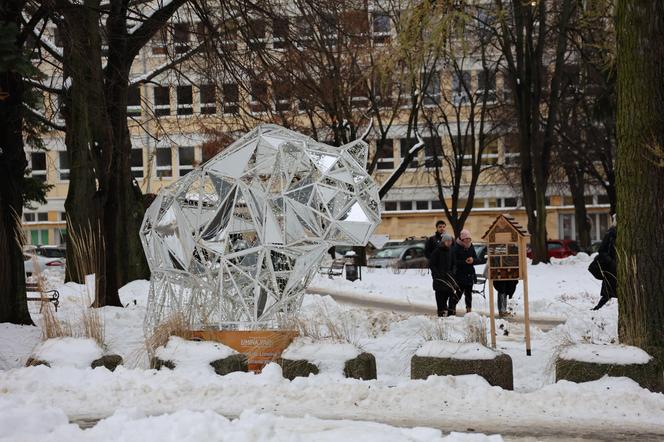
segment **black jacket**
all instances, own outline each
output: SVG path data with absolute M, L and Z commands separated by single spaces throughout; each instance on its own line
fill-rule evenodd
M 614 275 L 616 274 L 617 263 L 616 258 L 616 250 L 615 246 L 617 235 L 617 230 L 615 227 L 611 227 L 606 233 L 598 250 L 598 258 L 603 270 L 610 272 Z
M 474 248 L 472 245 L 467 248 L 455 242 L 453 248 L 453 252 L 455 264 L 455 277 L 457 284 L 461 287 L 465 287 L 472 286 L 477 280 L 474 265 L 478 259 Z M 473 257 L 473 264 L 466 263 L 467 257 Z
M 424 254 L 427 259 L 431 260 L 432 254 L 435 249 L 440 245 L 442 236 L 440 233 L 436 232 L 434 235 L 428 238 L 425 244 L 425 249 Z
M 433 280 L 433 289 L 437 291 L 445 291 L 456 292 L 456 285 L 453 278 L 454 262 L 449 248 L 445 247 L 444 245 L 440 245 L 431 252 L 431 257 L 429 261 L 429 268 L 430 268 Z

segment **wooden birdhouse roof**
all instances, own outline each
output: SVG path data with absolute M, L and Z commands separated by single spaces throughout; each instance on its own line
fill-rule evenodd
M 497 217 L 489 228 L 486 232 L 482 237 L 482 239 L 486 239 L 490 233 L 494 230 L 499 226 L 503 227 L 510 227 L 518 234 L 523 237 L 527 237 L 531 235 L 517 222 L 515 218 L 508 214 L 502 214 Z

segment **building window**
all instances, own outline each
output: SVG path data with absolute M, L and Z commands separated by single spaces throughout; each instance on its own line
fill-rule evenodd
M 483 98 L 483 94 L 486 94 L 487 98 L 487 102 L 492 103 L 496 101 L 496 75 L 495 71 L 489 70 L 482 70 L 478 72 L 478 89 L 477 93 L 481 100 Z
M 195 148 L 192 146 L 182 146 L 178 148 L 178 153 L 179 161 L 178 159 L 179 169 L 179 176 L 183 176 L 185 175 L 194 169 L 195 159 Z
M 357 76 L 353 76 L 351 87 L 351 96 L 352 106 L 357 107 L 363 108 L 368 106 L 369 102 L 368 97 L 367 98 L 368 93 L 365 82 L 359 75 L 355 75 Z
M 67 221 L 67 219 L 66 212 L 60 212 L 60 220 L 63 221 Z
M 233 50 L 237 49 L 238 31 L 238 24 L 237 20 L 230 19 L 223 22 L 221 31 L 222 35 L 222 44 L 225 50 Z
M 452 80 L 452 85 L 453 103 L 456 105 L 460 105 L 467 104 L 469 100 L 469 94 L 471 90 L 471 71 L 457 71 L 453 73 Z
M 602 205 L 609 205 L 610 203 L 610 201 L 608 195 L 604 194 L 599 194 L 601 195 L 597 195 L 597 204 Z
M 499 154 L 497 140 L 493 140 L 487 144 L 484 149 L 482 154 L 481 163 L 482 166 L 493 166 L 498 164 Z
M 154 111 L 156 116 L 166 116 L 170 115 L 170 92 L 169 87 L 165 86 L 154 86 Z
M 36 218 L 35 217 L 35 213 L 30 213 L 26 212 L 22 215 L 24 215 L 24 221 L 27 222 L 34 222 Z
M 518 134 L 507 134 L 504 139 L 504 164 L 510 166 L 515 166 L 519 165 L 520 161 L 520 152 Z
M 378 157 L 377 164 L 377 169 L 382 170 L 388 169 L 389 170 L 394 169 L 394 155 L 393 144 L 394 144 L 392 139 L 386 139 L 381 142 L 378 139 L 377 152 Z
M 59 176 L 60 180 L 69 180 L 70 166 L 69 157 L 68 152 L 64 151 L 58 152 L 59 158 Z
M 172 166 L 171 147 L 164 147 L 162 148 L 157 148 L 156 151 L 157 177 L 172 177 Z
M 519 207 L 519 203 L 518 198 L 504 198 L 503 200 L 504 202 L 503 207 L 514 208 L 515 208 Z
M 416 201 L 416 209 L 419 210 L 428 210 L 429 208 L 429 201 Z
M 248 45 L 249 49 L 254 50 L 260 49 L 265 46 L 266 36 L 266 24 L 265 20 L 261 19 L 253 19 L 249 20 L 248 27 L 248 32 L 249 36 Z
M 290 97 L 291 97 L 289 84 L 285 82 L 276 82 L 273 86 L 274 92 L 275 110 L 280 112 L 291 111 L 291 106 Z
M 288 18 L 284 17 L 278 17 L 273 19 L 273 47 L 276 49 L 281 49 L 287 47 L 288 41 L 289 26 L 289 22 Z
M 472 167 L 475 160 L 474 156 L 475 150 L 475 138 L 471 135 L 463 135 L 459 136 L 452 137 L 452 142 L 457 144 L 455 149 L 456 155 L 462 155 L 462 167 Z
M 45 245 L 49 244 L 49 233 L 48 229 L 41 229 L 39 230 L 31 230 L 30 233 L 31 245 Z
M 203 114 L 212 114 L 216 113 L 216 90 L 214 85 L 200 85 L 200 104 L 201 108 L 200 113 Z
M 193 97 L 192 88 L 191 84 L 186 86 L 177 86 L 176 92 L 177 100 L 177 115 L 193 115 Z
M 127 115 L 136 117 L 141 115 L 141 94 L 139 86 L 133 86 L 128 88 L 127 109 Z
M 239 110 L 239 90 L 237 84 L 223 84 L 223 112 L 229 114 L 237 114 Z
M 401 158 L 404 159 L 408 154 L 411 148 L 415 146 L 419 142 L 415 139 L 411 139 L 401 138 L 400 141 L 400 150 Z M 418 164 L 417 156 L 415 156 L 408 166 L 410 168 L 417 168 L 419 163 Z
M 421 80 L 424 87 L 424 92 L 423 105 L 435 105 L 440 103 L 441 90 L 440 87 L 440 76 L 439 72 L 435 71 L 436 72 L 430 72 L 426 74 L 423 74 Z
M 131 170 L 133 178 L 141 178 L 144 176 L 143 165 L 143 149 L 139 148 L 135 148 L 131 150 Z
M 265 105 L 267 98 L 267 84 L 262 81 L 251 81 L 251 98 L 250 107 L 252 112 L 261 112 L 267 110 Z
M 425 144 L 424 148 L 425 156 L 425 165 L 428 167 L 440 167 L 442 164 L 442 143 L 440 137 L 427 137 L 423 139 Z
M 39 212 L 35 215 L 37 215 L 37 221 L 40 222 L 47 222 L 48 220 L 48 212 Z
M 387 201 L 385 202 L 384 203 L 385 211 L 396 211 L 397 209 L 397 202 L 393 201 Z
M 376 44 L 385 44 L 390 42 L 391 21 L 389 15 L 380 13 L 375 13 L 372 20 L 373 42 Z
M 409 211 L 413 210 L 413 202 L 411 201 L 400 201 L 399 204 L 399 210 L 405 211 Z
M 46 182 L 46 176 L 47 172 L 46 167 L 46 153 L 42 152 L 33 152 L 30 154 L 31 166 L 31 176 L 38 180 L 42 182 Z
M 156 32 L 152 39 L 151 46 L 153 56 L 154 55 L 164 55 L 168 54 L 168 48 L 167 50 L 168 40 L 168 35 L 166 30 L 167 29 L 163 28 Z
M 190 23 L 174 23 L 174 38 L 175 52 L 179 54 L 186 52 L 190 49 Z
M 441 201 L 439 200 L 434 200 L 432 201 L 431 202 L 431 209 L 434 210 L 441 210 L 443 209 L 443 205 Z

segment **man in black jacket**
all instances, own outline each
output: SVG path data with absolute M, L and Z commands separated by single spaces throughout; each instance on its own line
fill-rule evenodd
M 469 313 L 472 311 L 472 294 L 473 286 L 477 280 L 474 265 L 477 260 L 477 256 L 473 246 L 471 236 L 469 231 L 465 229 L 460 232 L 460 236 L 453 248 L 453 252 L 455 263 L 455 279 L 459 288 L 463 293 L 465 298 L 466 312 Z
M 429 264 L 433 280 L 433 285 L 437 306 L 437 312 L 439 317 L 454 316 L 456 312 L 456 306 L 458 299 L 456 293 L 456 286 L 453 275 L 453 260 L 450 251 L 453 241 L 453 237 L 447 234 L 442 234 L 438 245 L 431 253 Z
M 440 244 L 442 235 L 445 234 L 446 228 L 446 223 L 442 220 L 438 220 L 436 223 L 436 231 L 434 235 L 428 238 L 425 244 L 425 250 L 424 252 L 427 259 L 430 260 L 433 252 Z
M 612 297 L 617 297 L 616 291 L 617 281 L 616 275 L 617 271 L 616 249 L 615 247 L 617 235 L 617 230 L 615 224 L 606 232 L 601 245 L 598 251 L 598 257 L 603 276 L 599 303 L 591 310 L 598 310 L 604 306 Z

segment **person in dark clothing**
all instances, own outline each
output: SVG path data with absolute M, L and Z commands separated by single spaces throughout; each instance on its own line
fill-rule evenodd
M 472 245 L 472 239 L 469 231 L 464 229 L 460 233 L 460 235 L 455 244 L 453 250 L 453 254 L 455 262 L 455 279 L 457 284 L 465 299 L 466 310 L 468 313 L 472 311 L 472 292 L 473 286 L 477 281 L 474 264 L 477 260 L 477 256 L 474 248 Z
M 438 220 L 436 223 L 436 233 L 432 236 L 428 238 L 425 244 L 425 249 L 424 253 L 426 258 L 430 260 L 433 252 L 440 244 L 442 235 L 445 234 L 446 228 L 446 223 L 442 220 Z
M 615 214 L 614 217 L 614 222 L 611 228 L 606 232 L 601 245 L 598 251 L 598 258 L 603 276 L 599 303 L 591 310 L 598 310 L 604 306 L 612 297 L 617 297 L 616 291 L 617 279 L 617 271 L 616 250 L 615 246 L 617 235 L 617 229 L 615 225 Z
M 519 280 L 509 280 L 505 281 L 497 280 L 493 280 L 493 286 L 497 293 L 497 301 L 499 313 L 499 317 L 505 317 L 509 315 L 509 313 L 507 310 L 507 298 L 511 299 L 516 289 Z
M 433 280 L 433 287 L 436 298 L 438 317 L 453 316 L 456 314 L 456 304 L 458 300 L 456 293 L 456 286 L 453 275 L 453 261 L 450 249 L 454 240 L 453 237 L 447 234 L 442 234 L 440 243 L 431 253 L 429 264 Z

